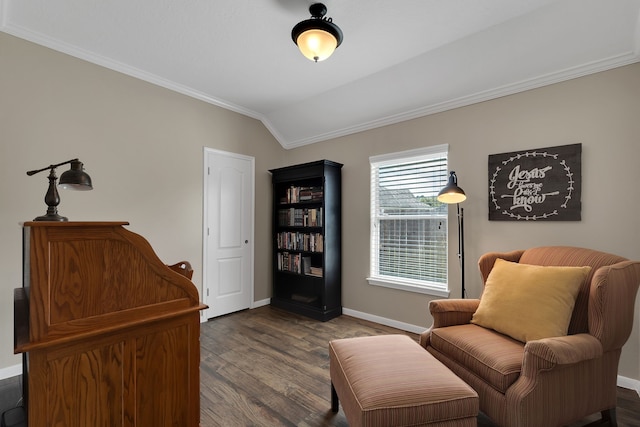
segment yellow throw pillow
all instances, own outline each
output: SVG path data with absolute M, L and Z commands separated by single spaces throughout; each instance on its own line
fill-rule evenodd
M 478 309 L 474 314 L 471 323 L 495 330 L 523 342 L 549 337 L 562 336 L 566 335 L 577 296 L 580 288 L 590 271 L 591 267 L 540 266 L 515 263 L 498 258 L 487 279 Z

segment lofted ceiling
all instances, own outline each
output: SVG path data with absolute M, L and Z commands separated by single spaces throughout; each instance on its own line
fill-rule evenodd
M 328 60 L 315 64 L 302 56 L 290 38 L 292 26 L 309 17 L 309 0 L 0 0 L 0 30 L 42 45 L 260 120 L 284 148 L 293 148 L 482 101 L 640 61 L 640 0 L 324 0 L 328 14 L 344 33 L 344 42 Z

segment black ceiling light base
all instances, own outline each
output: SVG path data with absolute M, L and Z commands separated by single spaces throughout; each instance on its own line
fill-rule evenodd
M 316 4 L 312 4 L 309 8 L 309 12 L 310 12 L 312 17 L 315 18 L 321 18 L 325 16 L 327 12 L 327 9 L 325 5 L 321 3 L 314 3 Z

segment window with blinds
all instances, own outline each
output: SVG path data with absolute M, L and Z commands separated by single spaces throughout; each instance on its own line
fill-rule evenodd
M 447 144 L 422 149 L 371 157 L 371 203 L 370 272 L 369 283 L 384 286 L 444 296 L 448 296 L 447 271 L 447 205 L 437 201 L 437 194 L 447 183 Z

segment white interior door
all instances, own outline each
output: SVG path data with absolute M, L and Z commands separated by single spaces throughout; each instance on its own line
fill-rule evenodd
M 249 308 L 253 300 L 253 248 L 254 198 L 254 158 L 237 154 L 205 148 L 205 172 L 204 237 L 203 284 L 206 304 L 210 307 L 206 312 L 206 317 L 210 318 Z

